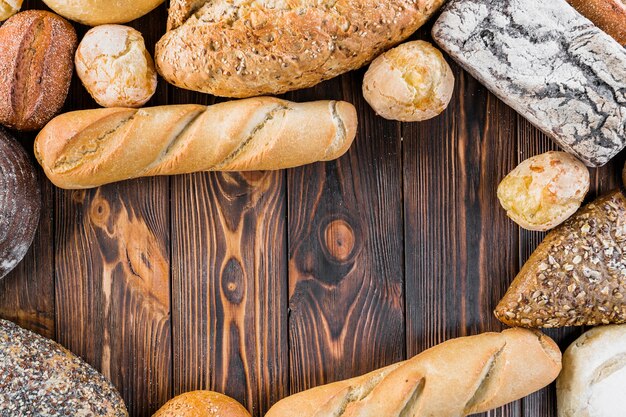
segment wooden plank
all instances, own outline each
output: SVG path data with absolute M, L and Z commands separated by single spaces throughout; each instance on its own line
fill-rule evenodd
M 517 115 L 518 131 L 518 163 L 533 156 L 552 150 L 560 150 L 560 148 L 544 134 L 534 127 L 522 117 Z M 585 202 L 591 201 L 596 197 L 613 189 L 621 184 L 620 174 L 626 154 L 623 152 L 603 168 L 595 169 L 590 169 L 591 179 L 591 187 Z M 557 417 L 555 384 L 552 384 L 548 389 L 542 390 L 523 399 L 523 409 L 525 417 Z M 546 233 L 528 231 L 520 228 L 519 237 L 519 265 L 520 269 L 543 239 Z M 553 329 L 544 331 L 549 335 L 559 344 L 562 350 L 566 349 L 572 342 L 584 332 L 584 328 L 571 327 L 560 329 Z
M 401 172 L 399 124 L 378 118 L 361 98 L 361 74 L 347 75 L 305 91 L 292 94 L 290 98 L 299 101 L 318 99 L 343 99 L 356 104 L 360 122 L 358 138 L 349 153 L 336 162 L 319 163 L 288 171 L 289 296 L 290 317 L 289 326 L 291 391 L 295 392 L 324 383 L 355 376 L 397 361 L 404 357 L 404 320 L 402 239 Z
M 169 195 L 169 178 L 160 177 L 119 183 L 87 191 L 58 191 L 56 203 L 56 328 L 58 341 L 93 365 L 112 381 L 121 393 L 132 416 L 150 416 L 171 394 L 170 256 Z M 165 25 L 165 6 L 158 11 L 131 24 L 144 34 L 148 48 L 152 50 Z M 76 78 L 70 90 L 71 104 L 68 109 L 97 107 Z M 157 93 L 148 105 L 167 102 L 167 85 L 161 82 Z M 81 34 L 88 28 L 80 27 Z
M 496 194 L 497 183 L 516 163 L 516 130 L 514 113 L 471 77 L 452 64 L 457 81 L 455 94 L 447 111 L 439 117 L 426 122 L 403 125 L 404 206 L 407 319 L 407 351 L 409 357 L 448 339 L 503 328 L 491 312 L 517 266 L 517 229 L 499 206 Z M 519 402 L 495 411 L 492 415 L 519 416 Z
M 240 401 L 256 416 L 262 416 L 272 404 L 285 395 L 288 386 L 287 313 L 287 270 L 285 172 L 253 172 L 249 173 L 202 173 L 172 178 L 173 327 L 174 341 L 174 394 L 197 389 L 211 389 L 225 393 Z M 177 91 L 171 99 L 176 102 L 210 104 L 215 100 L 207 96 Z

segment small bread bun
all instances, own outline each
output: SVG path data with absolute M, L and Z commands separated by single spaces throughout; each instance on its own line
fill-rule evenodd
M 530 230 L 545 231 L 553 228 L 562 223 L 578 210 L 589 188 L 590 182 L 588 170 L 582 162 L 569 154 L 562 152 L 548 152 L 530 158 L 522 162 L 502 180 L 498 187 L 497 194 L 501 204 L 511 219 L 523 228 Z
M 626 325 L 611 325 L 598 327 L 588 331 L 576 340 L 565 352 L 563 356 L 563 369 L 557 380 L 557 401 L 559 417 L 624 417 L 624 387 L 626 387 Z
M 423 41 L 415 41 L 403 44 L 383 54 L 373 61 L 365 75 L 363 85 L 363 93 L 366 100 L 379 115 L 387 119 L 410 122 L 427 120 L 440 114 L 447 108 L 453 93 L 455 80 L 451 69 L 440 51 L 427 42 Z
M 4 21 L 18 12 L 21 8 L 23 0 L 0 0 L 0 22 Z
M 152 416 L 154 417 L 250 417 L 249 412 L 237 401 L 225 395 L 210 391 L 194 391 L 185 393 L 174 398 L 169 401 Z
M 94 26 L 106 24 L 113 24 L 126 23 L 136 19 L 148 13 L 161 4 L 165 0 L 117 0 L 113 1 L 109 0 L 43 0 L 46 5 L 60 15 L 68 19 L 90 26 Z
M 146 49 L 144 40 L 140 32 L 130 27 L 118 25 L 103 25 L 89 30 L 79 45 L 76 54 L 76 63 L 77 73 L 83 84 L 98 104 L 104 107 L 140 107 L 146 103 L 156 91 L 157 77 L 154 61 Z

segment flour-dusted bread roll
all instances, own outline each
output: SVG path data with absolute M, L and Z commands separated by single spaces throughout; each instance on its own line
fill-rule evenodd
M 23 259 L 32 243 L 39 222 L 41 207 L 41 199 L 39 185 L 36 172 L 28 156 L 24 150 L 4 129 L 0 128 L 0 278 L 6 276 Z
M 456 417 L 487 411 L 523 397 L 544 387 L 554 381 L 561 369 L 561 353 L 557 345 L 548 337 L 540 333 L 517 328 L 505 330 L 501 333 L 489 333 L 450 340 L 425 351 L 409 360 L 386 367 L 362 376 L 318 387 L 296 394 L 276 403 L 267 413 L 265 417 L 357 417 L 396 417 L 419 416 Z
M 210 391 L 192 391 L 180 395 L 170 400 L 160 409 L 152 417 L 250 417 L 250 413 L 237 401 L 223 394 Z
M 504 178 L 498 187 L 497 194 L 501 204 L 510 218 L 523 228 L 530 230 L 546 231 L 555 227 L 563 222 L 578 210 L 587 194 L 590 184 L 589 172 L 585 165 L 574 157 L 564 152 L 548 152 L 527 159 L 520 164 Z
M 557 380 L 558 417 L 623 417 L 626 413 L 626 325 L 612 325 L 599 327 L 588 331 L 575 341 L 565 352 L 563 358 L 563 369 Z
M 269 97 L 260 97 L 243 100 L 226 102 L 210 106 L 190 105 L 175 105 L 138 109 L 117 108 L 80 111 L 63 114 L 51 121 L 38 135 L 35 142 L 35 154 L 49 179 L 58 187 L 71 189 L 90 188 L 113 182 L 146 176 L 173 175 L 202 171 L 247 171 L 284 169 L 321 161 L 336 159 L 346 152 L 356 136 L 357 122 L 356 108 L 347 102 L 327 101 L 296 103 Z
M 566 0 L 582 14 L 593 22 L 597 26 L 613 37 L 616 41 L 623 45 L 626 45 L 626 0 Z
M 5 20 L 12 16 L 19 11 L 22 5 L 23 0 L 0 0 L 0 22 Z
M 62 108 L 68 93 L 73 71 L 73 58 L 77 40 L 76 32 L 69 22 L 57 15 L 46 11 L 28 10 L 11 17 L 0 28 L 0 124 L 18 130 L 36 130 L 41 128 Z
M 387 119 L 409 122 L 422 121 L 435 117 L 447 108 L 453 93 L 455 80 L 451 69 L 441 53 L 429 43 L 424 41 L 415 41 L 403 44 L 383 54 L 374 60 L 365 75 L 363 85 L 363 93 L 366 100 L 379 115 Z
M 0 416 L 36 416 L 57 417 L 76 416 L 105 417 L 127 417 L 128 413 L 121 398 L 109 381 L 78 357 L 53 341 L 40 336 L 5 320 L 0 320 Z
M 443 4 L 445 0 L 303 0 L 291 1 L 261 0 L 252 2 L 240 0 L 171 0 L 169 10 L 168 33 L 157 43 L 156 54 L 157 68 L 163 77 L 176 86 L 221 96 L 242 98 L 263 95 L 273 95 L 313 86 L 320 82 L 361 67 L 385 50 L 407 38 L 425 22 Z
M 47 5 L 57 13 L 69 19 L 86 25 L 93 26 L 105 24 L 126 23 L 136 19 L 148 13 L 163 3 L 164 0 L 43 0 Z
M 79 45 L 76 54 L 76 64 L 77 74 L 88 91 L 98 104 L 104 107 L 139 107 L 145 104 L 156 91 L 157 81 L 157 76 L 153 60 L 146 49 L 144 40 L 140 32 L 130 27 L 118 25 L 102 25 L 89 30 Z

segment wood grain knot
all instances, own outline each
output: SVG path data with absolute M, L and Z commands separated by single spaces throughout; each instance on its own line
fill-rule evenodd
M 337 219 L 328 223 L 324 231 L 324 243 L 329 255 L 337 261 L 343 263 L 348 261 L 352 257 L 355 247 L 356 240 L 354 231 L 348 222 L 342 219 Z
M 109 202 L 104 198 L 98 195 L 96 195 L 93 199 L 89 209 L 90 214 L 90 218 L 94 225 L 98 226 L 102 228 L 106 228 L 107 223 L 111 213 Z
M 230 258 L 223 270 L 221 283 L 222 287 L 222 291 L 227 300 L 231 303 L 236 304 L 240 304 L 243 299 L 245 290 L 244 277 L 244 272 L 241 263 L 236 258 Z

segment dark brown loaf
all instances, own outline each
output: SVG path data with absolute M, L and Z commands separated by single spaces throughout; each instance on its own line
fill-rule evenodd
M 44 416 L 51 417 L 74 416 L 107 417 L 127 417 L 128 413 L 121 398 L 109 381 L 78 357 L 53 341 L 35 334 L 8 321 L 0 320 L 0 416 Z
M 554 327 L 626 323 L 626 198 L 621 190 L 616 190 L 608 195 L 598 199 L 579 210 L 574 216 L 548 234 L 524 266 L 495 310 L 496 317 L 509 326 L 540 327 Z
M 18 14 L 9 19 L 0 29 L 0 124 L 19 130 L 36 130 L 42 128 L 62 107 L 67 96 L 73 69 L 73 56 L 77 42 L 75 30 L 66 20 L 52 13 L 44 11 L 29 10 Z
M 247 97 L 268 94 L 276 94 L 308 87 L 362 66 L 387 49 L 407 38 L 426 22 L 445 0 L 314 0 L 284 1 L 262 0 L 251 2 L 224 0 L 172 0 L 170 4 L 169 31 L 157 44 L 156 59 L 158 69 L 165 79 L 180 87 L 228 97 Z
M 36 173 L 33 166 L 24 150 L 4 129 L 0 128 L 0 279 L 9 273 L 24 257 L 33 240 L 40 216 L 41 204 L 40 192 Z

